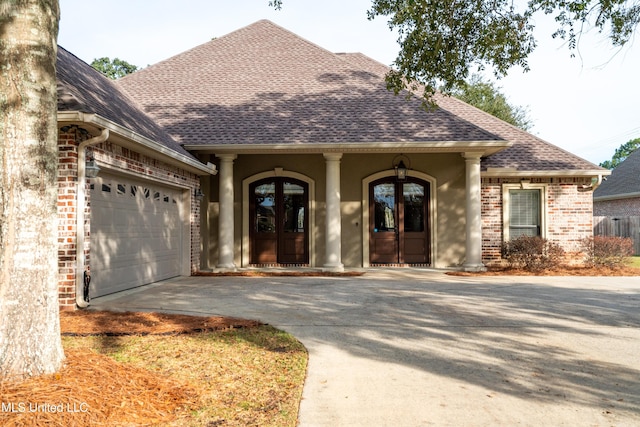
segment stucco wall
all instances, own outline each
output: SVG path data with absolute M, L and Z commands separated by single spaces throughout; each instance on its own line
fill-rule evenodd
M 437 245 L 433 248 L 432 259 L 438 267 L 459 265 L 464 261 L 465 235 L 464 159 L 458 153 L 446 154 L 409 154 L 412 169 L 434 178 L 436 185 L 431 190 L 436 201 L 433 230 L 437 237 Z M 234 199 L 235 263 L 239 268 L 242 264 L 242 253 L 249 250 L 243 242 L 243 214 L 249 208 L 243 204 L 243 180 L 280 167 L 285 175 L 289 172 L 303 174 L 315 182 L 314 219 L 314 230 L 315 236 L 311 264 L 320 267 L 325 263 L 325 160 L 322 154 L 291 155 L 287 154 L 274 155 L 239 155 L 234 162 Z M 363 263 L 363 226 L 363 198 L 362 183 L 365 178 L 373 174 L 387 171 L 391 174 L 394 154 L 345 154 L 341 160 L 342 261 L 346 268 L 362 267 Z M 207 188 L 207 217 L 203 223 L 208 229 L 206 233 L 202 268 L 214 269 L 217 263 L 218 197 L 219 176 L 208 177 L 202 188 Z

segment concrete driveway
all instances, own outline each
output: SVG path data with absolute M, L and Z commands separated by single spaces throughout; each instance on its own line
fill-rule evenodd
M 456 277 L 428 269 L 370 270 L 362 277 L 200 277 L 180 278 L 92 300 L 93 309 L 161 311 L 200 315 L 227 315 L 260 320 L 292 333 L 309 349 L 309 366 L 300 409 L 300 426 L 639 426 L 640 418 L 640 277 Z

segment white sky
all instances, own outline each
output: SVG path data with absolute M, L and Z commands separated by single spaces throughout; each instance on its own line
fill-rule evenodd
M 140 67 L 145 67 L 262 19 L 268 19 L 312 42 L 333 52 L 361 52 L 387 65 L 391 65 L 398 52 L 397 37 L 388 27 L 384 16 L 370 22 L 365 16 L 371 0 L 285 0 L 281 12 L 268 7 L 268 0 L 60 0 L 61 10 L 59 44 L 88 63 L 99 57 L 119 58 Z M 550 142 L 597 164 L 611 158 L 616 148 L 631 139 L 640 137 L 640 110 L 637 106 L 640 95 L 638 80 L 640 65 L 640 47 L 636 42 L 618 52 L 599 34 L 587 34 L 581 41 L 580 57 L 572 58 L 562 42 L 551 38 L 553 21 L 540 16 L 536 35 L 539 46 L 529 60 L 531 71 L 527 73 L 515 68 L 498 84 L 512 104 L 527 107 L 534 124 L 531 132 Z

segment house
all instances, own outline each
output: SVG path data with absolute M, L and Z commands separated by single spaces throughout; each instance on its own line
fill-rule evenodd
M 594 216 L 625 217 L 640 216 L 640 150 L 635 150 L 622 162 L 613 170 L 611 176 L 606 179 L 593 193 L 594 205 Z
M 438 110 L 426 112 L 417 97 L 395 96 L 385 88 L 384 76 L 389 68 L 361 54 L 334 54 L 268 21 L 260 21 L 118 80 L 108 82 L 61 48 L 58 67 L 62 88 L 60 94 L 61 220 L 70 222 L 61 231 L 61 300 L 76 299 L 87 267 L 91 272 L 90 295 L 101 295 L 176 275 L 187 275 L 197 270 L 224 270 L 253 267 L 297 266 L 336 271 L 351 268 L 412 265 L 477 270 L 501 261 L 501 243 L 521 234 L 545 236 L 571 251 L 579 251 L 579 241 L 592 233 L 592 188 L 608 171 L 453 98 L 437 95 Z M 84 180 L 84 160 L 77 146 L 90 137 L 86 152 L 101 169 L 96 178 Z M 76 196 L 76 177 L 89 184 L 82 199 Z M 75 206 L 84 206 L 84 218 L 76 219 Z M 85 249 L 75 256 L 76 246 Z
M 634 255 L 640 255 L 640 150 L 635 150 L 613 170 L 611 175 L 593 192 L 594 216 L 594 234 L 598 235 L 631 238 L 633 242 Z

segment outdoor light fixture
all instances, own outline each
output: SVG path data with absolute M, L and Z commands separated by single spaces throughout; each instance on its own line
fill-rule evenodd
M 95 161 L 93 158 L 88 158 L 90 159 L 86 162 L 85 169 L 85 174 L 86 178 L 93 178 L 97 177 L 100 170 Z
M 396 175 L 399 180 L 405 180 L 406 178 L 407 169 L 405 163 L 404 165 L 404 161 L 401 160 L 395 167 Z
M 194 196 L 197 200 L 201 200 L 204 198 L 204 194 L 200 188 L 198 188 L 194 190 Z
M 410 161 L 405 155 L 400 155 L 393 159 L 393 167 L 395 171 L 396 176 L 398 180 L 402 181 L 406 180 L 408 169 L 410 169 Z M 409 166 L 405 164 L 404 160 L 408 160 Z

